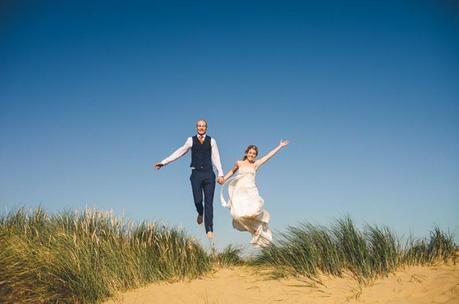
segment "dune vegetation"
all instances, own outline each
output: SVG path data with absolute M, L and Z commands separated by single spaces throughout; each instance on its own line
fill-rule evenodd
M 452 236 L 434 228 L 429 239 L 408 241 L 403 244 L 388 228 L 367 226 L 363 231 L 359 231 L 349 218 L 340 219 L 330 228 L 305 224 L 288 228 L 286 232 L 280 233 L 271 246 L 262 249 L 258 255 L 249 261 L 240 259 L 241 250 L 231 245 L 219 253 L 212 249 L 209 253 L 196 241 L 181 230 L 154 223 L 135 223 L 115 216 L 111 213 L 94 210 L 69 211 L 51 215 L 41 208 L 28 211 L 20 208 L 0 217 L 0 303 L 99 303 L 118 292 L 139 287 L 154 282 L 197 278 L 207 273 L 214 267 L 226 267 L 234 265 L 263 266 L 273 267 L 278 275 L 305 276 L 314 279 L 321 273 L 340 276 L 345 272 L 351 272 L 356 279 L 363 282 L 391 272 L 403 265 L 445 262 L 454 256 L 456 248 Z
M 143 223 L 138 224 L 120 219 L 110 213 L 93 210 L 85 210 L 81 212 L 65 212 L 55 215 L 48 215 L 42 208 L 27 212 L 21 208 L 0 219 L 0 303 L 95 303 L 114 294 L 118 291 L 134 288 L 160 280 L 193 279 L 210 270 L 211 262 L 209 256 L 199 244 L 180 230 L 155 224 Z
M 351 273 L 358 281 L 365 283 L 371 280 L 388 274 L 405 265 L 429 265 L 439 262 L 446 262 L 450 259 L 455 259 L 456 244 L 454 242 L 453 235 L 446 233 L 435 227 L 427 239 L 402 241 L 387 227 L 372 226 L 368 225 L 360 232 L 348 216 L 335 222 L 330 228 L 305 223 L 297 226 L 288 227 L 287 231 L 279 234 L 274 243 L 262 251 L 252 262 L 256 265 L 266 265 L 275 267 L 275 276 L 300 275 L 315 279 L 322 273 L 339 276 L 346 272 Z

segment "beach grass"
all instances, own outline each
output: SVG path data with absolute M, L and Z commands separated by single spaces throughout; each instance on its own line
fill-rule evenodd
M 185 278 L 195 278 L 211 269 L 211 260 L 200 244 L 186 235 L 183 231 L 157 224 L 145 223 L 138 224 L 115 217 L 112 213 L 89 209 L 78 212 L 65 212 L 55 215 L 48 215 L 41 207 L 33 210 L 18 209 L 0 218 L 0 303 L 96 303 L 113 295 L 117 292 L 137 287 L 160 280 L 173 280 Z
M 446 262 L 453 258 L 457 249 L 452 236 L 435 227 L 428 238 L 417 240 L 411 238 L 403 243 L 389 228 L 366 225 L 362 231 L 358 229 L 349 217 L 339 219 L 329 228 L 308 223 L 288 227 L 286 231 L 278 234 L 273 243 L 248 260 L 241 258 L 242 249 L 229 244 L 221 253 L 214 248 L 209 253 L 196 241 L 179 229 L 156 223 L 141 222 L 137 223 L 117 217 L 112 213 L 89 209 L 78 211 L 67 211 L 51 215 L 41 208 L 30 210 L 20 208 L 0 217 L 0 303 L 98 303 L 123 291 L 139 287 L 152 282 L 197 278 L 207 273 L 214 267 L 229 267 L 237 265 L 260 266 L 275 270 L 274 277 L 305 276 L 316 281 L 321 273 L 341 276 L 345 273 L 350 273 L 360 282 L 365 283 L 375 278 L 386 275 L 405 265 L 429 265 L 440 262 Z
M 388 274 L 405 265 L 429 265 L 439 262 L 446 262 L 450 259 L 455 259 L 456 244 L 454 243 L 452 234 L 446 233 L 435 226 L 428 239 L 415 240 L 411 239 L 404 244 L 389 228 L 383 227 L 366 225 L 363 230 L 358 230 L 349 216 L 336 221 L 330 228 L 306 223 L 288 227 L 287 231 L 280 234 L 270 246 L 264 248 L 258 256 L 254 259 L 253 264 L 274 267 L 277 272 L 296 276 L 300 275 L 315 279 L 322 273 L 340 276 L 346 272 L 351 273 L 359 282 L 366 283 L 374 279 Z
M 245 263 L 242 259 L 241 256 L 242 248 L 235 247 L 235 246 L 231 244 L 224 248 L 222 252 L 215 252 L 215 253 L 211 255 L 212 263 L 217 266 L 221 267 L 225 267 L 236 266 L 241 265 Z

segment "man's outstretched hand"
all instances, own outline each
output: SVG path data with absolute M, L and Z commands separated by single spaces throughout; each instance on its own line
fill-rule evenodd
M 154 168 L 158 170 L 162 168 L 161 167 L 165 166 L 164 165 L 160 163 L 156 163 L 155 165 L 154 163 Z
M 224 180 L 223 176 L 219 176 L 217 179 L 218 184 L 223 185 L 224 181 Z

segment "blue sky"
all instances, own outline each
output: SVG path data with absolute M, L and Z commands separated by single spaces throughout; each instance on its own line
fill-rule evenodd
M 205 117 L 209 123 L 208 134 L 217 139 L 225 172 L 241 157 L 247 144 L 257 144 L 262 155 L 284 138 L 292 142 L 260 170 L 257 177 L 258 187 L 272 216 L 272 229 L 279 231 L 303 221 L 326 225 L 348 213 L 358 225 L 369 224 L 387 225 L 400 235 L 426 236 L 435 225 L 459 235 L 459 53 L 459 6 L 447 1 L 161 1 L 4 1 L 0 6 L 0 206 L 2 210 L 11 210 L 19 206 L 34 207 L 41 205 L 51 212 L 89 207 L 108 210 L 135 220 L 164 221 L 170 225 L 179 226 L 205 243 L 203 226 L 196 226 L 189 176 L 190 154 L 159 171 L 152 170 L 151 165 L 167 156 L 194 134 L 196 118 Z M 248 243 L 250 236 L 232 229 L 229 211 L 220 206 L 218 185 L 215 202 L 215 229 L 217 246 Z

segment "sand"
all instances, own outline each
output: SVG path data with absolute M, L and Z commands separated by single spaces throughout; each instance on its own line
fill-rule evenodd
M 266 272 L 247 267 L 234 267 L 223 269 L 218 269 L 201 279 L 171 283 L 157 283 L 121 294 L 116 299 L 108 300 L 105 304 L 124 303 L 122 304 L 163 303 L 217 304 L 230 303 L 368 303 L 374 304 L 381 303 L 438 303 L 459 304 L 459 265 L 443 264 L 433 266 L 418 266 L 406 267 L 388 276 L 377 280 L 365 286 L 360 285 L 350 277 L 341 278 L 324 276 L 320 277 L 324 286 L 307 279 L 273 279 Z

